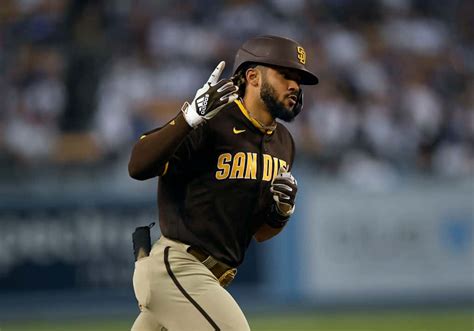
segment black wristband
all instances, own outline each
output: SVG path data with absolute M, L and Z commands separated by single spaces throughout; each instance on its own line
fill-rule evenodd
M 273 228 L 280 228 L 284 227 L 289 220 L 289 217 L 282 216 L 277 210 L 275 205 L 273 204 L 271 208 L 267 219 L 266 224 Z

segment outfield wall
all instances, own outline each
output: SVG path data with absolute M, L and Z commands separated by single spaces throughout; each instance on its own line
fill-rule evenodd
M 471 301 L 474 296 L 474 255 L 473 178 L 451 181 L 418 177 L 402 178 L 386 187 L 377 189 L 351 185 L 339 179 L 318 176 L 311 168 L 299 167 L 294 171 L 299 181 L 300 190 L 297 200 L 297 212 L 283 233 L 273 240 L 260 244 L 252 244 L 244 264 L 231 291 L 246 298 L 245 293 L 262 292 L 267 299 L 303 300 L 320 304 L 414 303 Z M 86 185 L 77 190 L 77 184 L 69 186 L 67 182 L 49 186 L 47 194 L 13 192 L 2 196 L 0 203 L 0 293 L 11 295 L 42 291 L 105 291 L 131 291 L 131 276 L 133 269 L 131 233 L 136 226 L 147 224 L 156 218 L 154 183 L 119 183 L 97 186 L 91 191 Z M 63 184 L 76 190 L 64 190 Z M 153 234 L 156 239 L 160 232 L 155 229 Z
M 309 169 L 301 168 L 296 170 L 301 180 L 297 212 L 287 232 L 267 247 L 271 259 L 267 280 L 273 283 L 274 289 L 287 297 L 295 293 L 298 297 L 321 303 L 416 303 L 472 301 L 474 296 L 474 180 L 470 178 L 455 181 L 416 177 L 403 178 L 382 189 L 375 190 L 317 176 Z

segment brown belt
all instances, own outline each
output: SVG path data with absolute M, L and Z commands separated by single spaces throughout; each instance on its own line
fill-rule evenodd
M 191 246 L 187 248 L 187 252 L 194 256 L 210 270 L 219 281 L 220 285 L 224 287 L 228 286 L 232 281 L 237 273 L 237 269 L 231 267 L 226 264 L 215 259 L 215 258 L 208 254 L 198 247 Z

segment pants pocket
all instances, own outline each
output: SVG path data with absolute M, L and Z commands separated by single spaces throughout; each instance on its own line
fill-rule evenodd
M 138 302 L 139 307 L 141 311 L 148 307 L 150 298 L 150 288 L 149 269 L 149 265 L 150 261 L 149 257 L 145 257 L 135 262 L 135 268 L 133 276 L 133 286 L 136 298 Z

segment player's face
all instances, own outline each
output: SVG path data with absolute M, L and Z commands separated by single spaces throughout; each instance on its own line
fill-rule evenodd
M 279 118 L 285 121 L 289 122 L 293 120 L 295 116 L 293 110 L 297 102 L 299 90 L 300 90 L 299 83 L 301 79 L 300 75 L 296 72 L 285 68 L 275 68 L 268 67 L 262 74 L 262 84 L 260 92 L 260 97 L 274 118 Z

